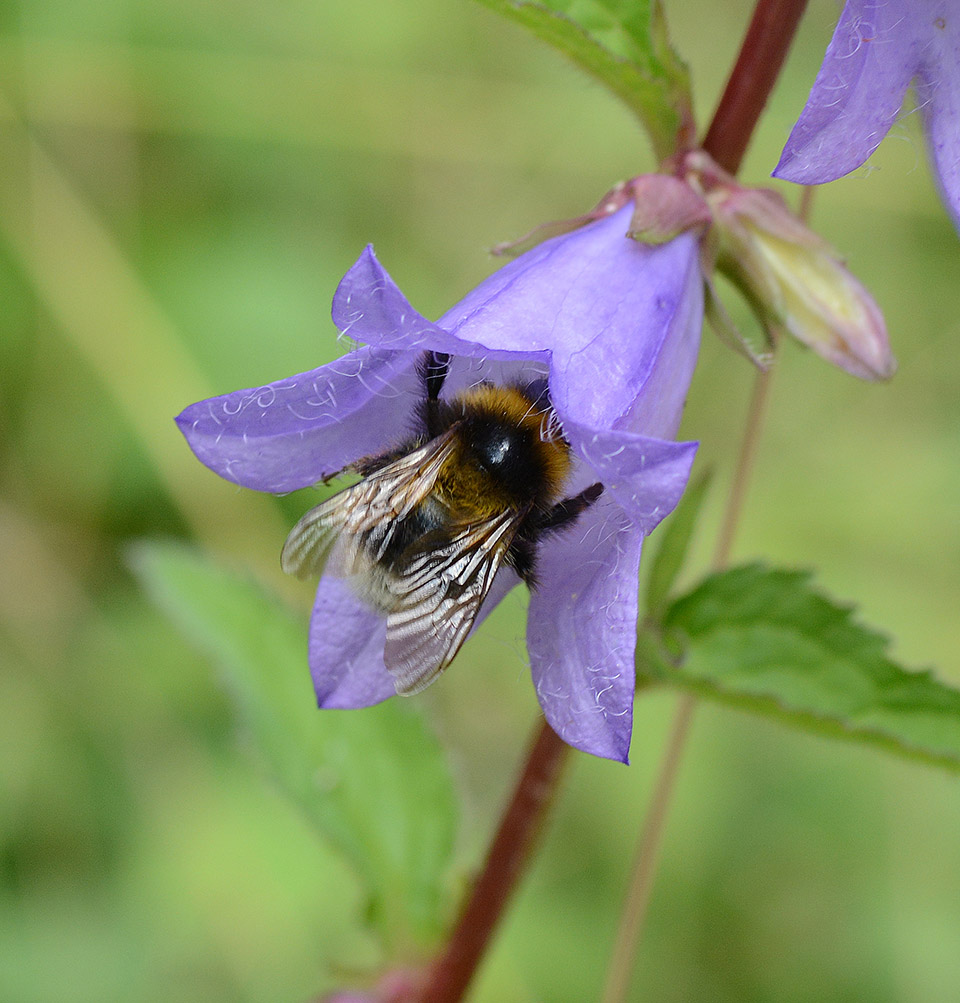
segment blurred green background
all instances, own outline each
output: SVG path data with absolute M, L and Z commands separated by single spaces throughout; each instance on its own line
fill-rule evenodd
M 312 501 L 309 492 L 277 501 L 232 487 L 198 465 L 171 421 L 191 401 L 311 368 L 339 354 L 328 306 L 338 279 L 368 241 L 420 311 L 435 317 L 494 267 L 484 248 L 590 206 L 616 180 L 652 168 L 644 138 L 615 100 L 540 44 L 481 8 L 453 0 L 293 0 L 284 4 L 29 0 L 0 6 L 0 1001 L 304 1001 L 376 959 L 376 947 L 359 930 L 361 895 L 350 872 L 259 774 L 237 740 L 218 677 L 143 596 L 124 563 L 130 540 L 188 537 L 307 608 L 311 588 L 281 579 L 277 556 L 287 528 Z M 960 792 L 954 777 L 709 706 L 700 707 L 682 769 L 634 987 L 636 1001 L 941 1001 L 956 999 L 960 982 Z M 734 557 L 819 567 L 821 583 L 895 636 L 896 656 L 959 685 L 960 529 L 960 243 L 933 193 L 916 115 L 906 114 L 868 167 L 817 194 L 812 220 L 841 250 L 884 307 L 901 370 L 889 386 L 866 386 L 787 345 Z M 592 1001 L 602 983 L 634 842 L 676 699 L 663 692 L 639 699 L 631 768 L 576 756 L 541 853 L 474 989 L 478 1002 Z M 511 597 L 423 701 L 454 762 L 465 796 L 461 858 L 476 862 L 538 713 L 524 663 L 522 596 Z M 707 565 L 753 380 L 748 366 L 707 334 L 683 429 L 717 474 L 687 580 Z M 675 42 L 692 67 L 701 123 L 710 115 L 746 22 L 749 4 L 676 1 L 666 5 Z M 741 176 L 758 184 L 769 174 L 820 60 L 839 5 L 814 0 Z

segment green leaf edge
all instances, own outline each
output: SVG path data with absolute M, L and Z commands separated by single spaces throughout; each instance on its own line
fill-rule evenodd
M 206 637 L 207 628 L 190 615 L 185 620 L 174 607 L 179 601 L 171 584 L 157 568 L 167 560 L 184 561 L 210 575 L 230 585 L 237 585 L 257 591 L 265 604 L 287 627 L 302 628 L 304 640 L 304 668 L 306 672 L 306 621 L 251 574 L 234 569 L 179 539 L 142 539 L 131 542 L 125 549 L 126 563 L 150 599 L 182 636 L 216 668 L 219 682 L 230 700 L 240 743 L 250 757 L 251 765 L 316 835 L 335 852 L 355 874 L 366 898 L 366 923 L 378 932 L 387 955 L 396 959 L 420 957 L 434 948 L 446 930 L 454 890 L 460 880 L 455 855 L 457 818 L 453 819 L 445 868 L 438 871 L 433 892 L 439 912 L 429 916 L 415 907 L 423 902 L 409 902 L 399 909 L 366 881 L 371 875 L 364 860 L 356 855 L 354 835 L 342 826 L 340 819 L 326 814 L 321 825 L 315 812 L 304 804 L 283 778 L 276 775 L 273 762 L 264 750 L 250 747 L 251 724 L 245 694 L 238 692 L 222 651 L 213 650 Z M 411 706 L 402 708 L 402 715 L 420 718 L 419 728 L 429 727 Z M 377 867 L 373 873 L 383 876 Z
M 692 100 L 688 68 L 669 44 L 664 14 L 659 0 L 654 0 L 651 11 L 651 56 L 646 66 L 616 54 L 591 35 L 588 30 L 565 14 L 532 0 L 476 0 L 481 4 L 524 27 L 537 37 L 562 53 L 603 84 L 626 104 L 648 131 L 657 161 L 663 161 L 677 152 L 693 129 Z M 652 66 L 659 71 L 655 77 L 649 72 Z
M 661 685 L 700 696 L 716 703 L 778 721 L 805 732 L 879 749 L 906 760 L 942 768 L 953 774 L 960 774 L 960 756 L 934 752 L 912 744 L 878 729 L 845 724 L 839 720 L 806 710 L 789 707 L 775 697 L 746 694 L 728 690 L 717 684 L 684 676 L 665 647 L 660 626 L 649 626 L 638 633 L 636 658 L 637 666 L 638 690 Z M 694 589 L 671 604 L 670 610 L 688 600 L 705 582 L 729 572 L 741 572 L 748 569 L 771 570 L 761 563 L 755 562 L 709 576 Z M 812 571 L 791 571 L 786 573 L 808 580 L 812 578 Z M 929 669 L 914 672 L 895 666 L 906 675 L 929 675 Z M 812 589 L 813 593 L 828 602 L 832 602 L 821 590 Z M 939 683 L 943 688 L 955 693 L 955 688 Z M 670 619 L 668 611 L 663 621 Z M 844 607 L 850 612 L 853 606 Z

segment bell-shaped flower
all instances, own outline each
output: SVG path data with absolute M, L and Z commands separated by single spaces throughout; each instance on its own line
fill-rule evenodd
M 642 540 L 677 503 L 687 480 L 697 444 L 673 442 L 698 351 L 703 305 L 697 242 L 690 234 L 653 248 L 626 237 L 633 206 L 627 205 L 606 217 L 538 245 L 490 276 L 434 324 L 414 310 L 368 247 L 342 280 L 333 302 L 336 327 L 362 346 L 332 364 L 257 388 L 242 390 L 189 406 L 176 420 L 199 460 L 228 480 L 256 490 L 280 493 L 312 485 L 362 458 L 382 453 L 405 438 L 424 393 L 419 369 L 427 350 L 450 356 L 444 398 L 483 381 L 508 385 L 547 377 L 551 402 L 574 461 L 563 495 L 569 497 L 600 481 L 605 491 L 576 521 L 541 541 L 528 615 L 527 646 L 535 690 L 548 722 L 567 743 L 597 755 L 626 761 L 632 725 L 639 562 Z M 338 576 L 321 577 L 310 625 L 309 662 L 320 707 L 345 708 L 372 705 L 394 694 L 394 681 L 384 664 L 385 621 Z M 512 569 L 502 565 L 477 621 L 520 579 Z
M 898 116 L 909 84 L 914 81 L 917 104 L 923 119 L 931 160 L 947 208 L 960 228 L 960 2 L 956 0 L 847 0 L 806 104 L 789 137 L 773 176 L 802 184 L 817 184 L 838 179 L 862 165 L 879 145 Z

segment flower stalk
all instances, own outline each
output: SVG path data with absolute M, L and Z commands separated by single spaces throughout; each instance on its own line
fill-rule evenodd
M 432 972 L 423 1003 L 457 1003 L 465 993 L 515 885 L 522 875 L 552 800 L 567 751 L 544 722 L 527 759 L 513 797 L 503 817 L 479 877 L 447 945 Z M 759 0 L 735 67 L 704 142 L 704 147 L 728 172 L 735 173 L 787 52 L 807 0 Z M 671 737 L 638 846 L 629 895 L 622 917 L 604 1000 L 608 1003 L 624 1000 L 655 874 L 658 851 L 695 704 L 694 697 L 682 696 L 671 730 Z M 725 517 L 723 533 L 715 557 L 715 567 L 725 565 L 741 510 L 766 405 L 770 374 L 760 372 L 741 448 L 741 460 Z
M 524 872 L 557 789 L 563 766 L 568 759 L 569 749 L 544 720 L 531 746 L 512 797 L 502 817 L 480 876 L 475 884 L 443 953 L 433 968 L 421 1003 L 457 1003 L 464 995 L 518 881 Z
M 736 62 L 704 139 L 702 146 L 722 168 L 732 174 L 737 173 L 754 130 L 782 67 L 808 0 L 760 0 L 756 5 Z
M 725 171 L 735 174 L 792 42 L 807 0 L 759 0 L 728 83 L 704 140 L 703 148 Z M 681 694 L 674 716 L 667 745 L 641 829 L 627 894 L 616 935 L 602 1003 L 623 1003 L 628 997 L 630 981 L 654 883 L 662 838 L 697 700 L 692 694 Z M 740 446 L 737 465 L 712 562 L 716 571 L 726 566 L 739 523 L 769 401 L 771 371 L 758 371 Z

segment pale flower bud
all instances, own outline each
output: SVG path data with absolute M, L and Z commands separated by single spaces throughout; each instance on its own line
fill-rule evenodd
M 873 380 L 890 378 L 897 367 L 891 352 L 883 316 L 867 289 L 853 276 L 835 250 L 799 220 L 776 192 L 766 189 L 745 189 L 730 180 L 705 193 L 714 215 L 713 237 L 717 268 L 739 287 L 767 328 L 781 327 L 832 363 L 861 378 Z

